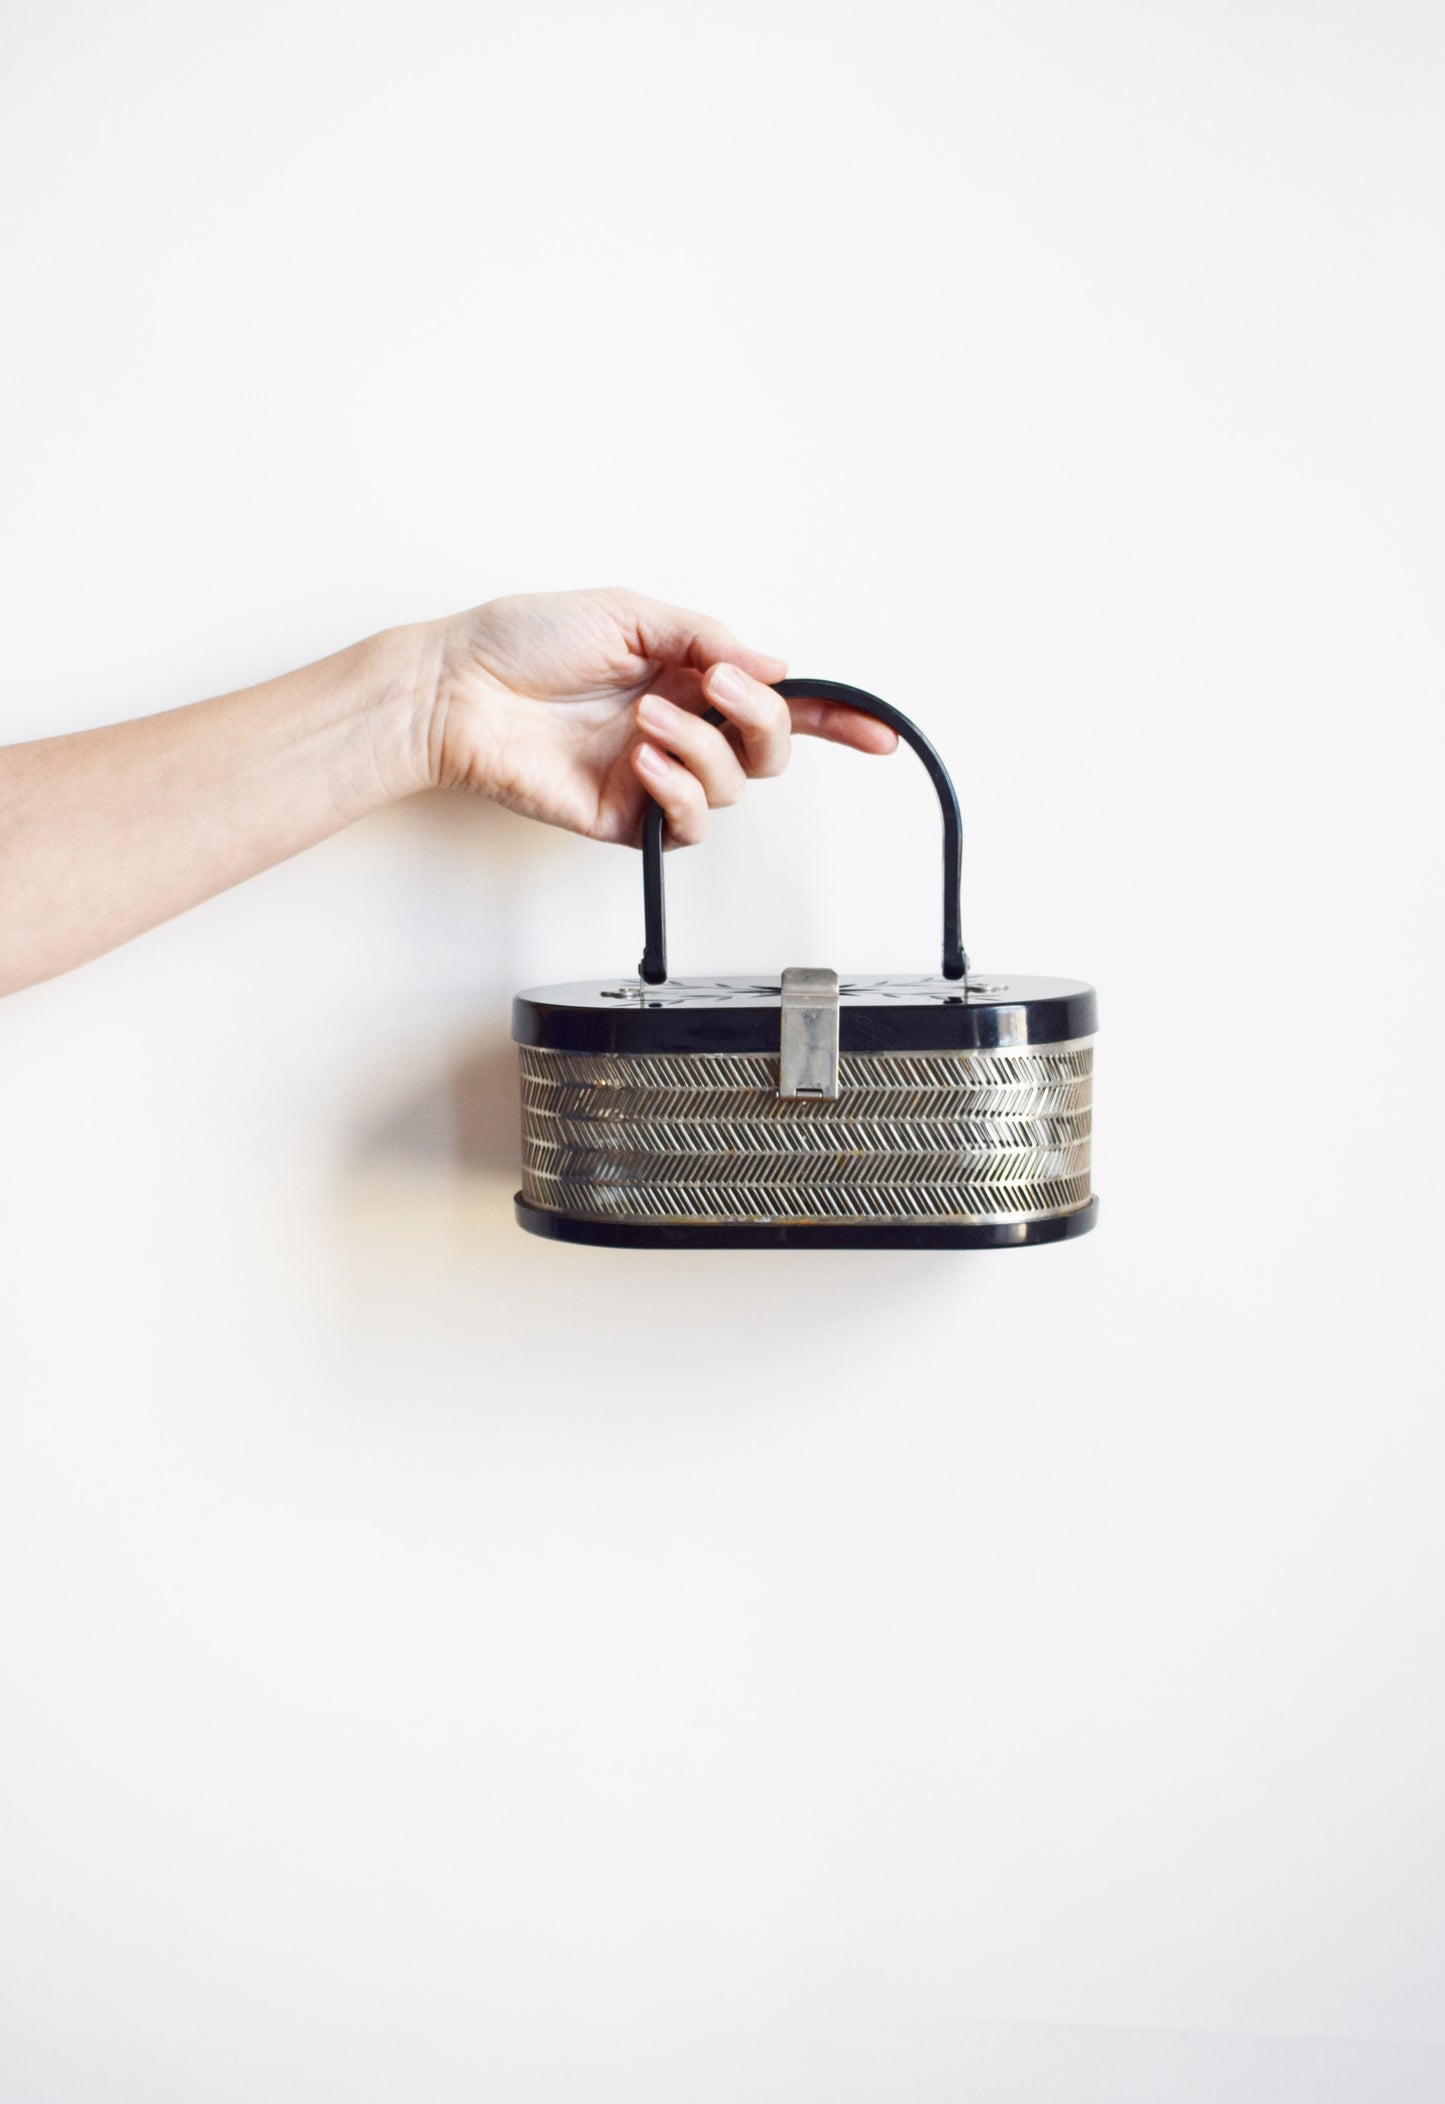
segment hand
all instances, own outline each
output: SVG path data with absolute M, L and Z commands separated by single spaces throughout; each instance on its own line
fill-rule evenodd
M 603 841 L 639 844 L 645 800 L 654 796 L 665 811 L 669 841 L 689 845 L 705 837 L 711 810 L 737 802 L 748 778 L 776 775 L 786 766 L 793 731 L 875 754 L 890 753 L 898 743 L 894 731 L 853 709 L 813 701 L 785 702 L 769 684 L 785 675 L 784 660 L 745 647 L 718 621 L 619 588 L 505 597 L 439 624 L 440 659 L 429 749 L 433 782 L 466 786 L 526 815 Z M 701 720 L 710 705 L 728 719 L 725 728 Z
M 717 622 L 619 589 L 507 598 L 447 620 L 386 630 L 318 662 L 248 689 L 102 728 L 0 749 L 0 995 L 64 971 L 321 840 L 385 804 L 436 783 L 461 783 L 527 814 L 605 841 L 638 842 L 648 792 L 663 806 L 674 844 L 702 839 L 711 809 L 735 801 L 748 778 L 783 769 L 794 729 L 879 754 L 897 744 L 892 731 L 851 709 L 808 701 L 788 706 L 768 683 L 784 674 L 783 661 L 742 646 Z M 727 727 L 701 720 L 714 704 Z

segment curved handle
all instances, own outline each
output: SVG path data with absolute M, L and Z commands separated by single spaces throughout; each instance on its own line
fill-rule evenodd
M 968 962 L 962 945 L 960 905 L 961 817 L 956 791 L 938 752 L 915 724 L 892 705 L 860 689 L 828 680 L 797 678 L 778 681 L 775 690 L 786 699 L 813 699 L 850 706 L 888 725 L 915 751 L 928 773 L 938 797 L 943 821 L 943 941 L 942 976 L 953 981 L 964 978 Z M 658 802 L 648 798 L 643 825 L 643 860 L 645 947 L 638 971 L 646 984 L 661 984 L 667 977 L 663 859 L 664 814 Z M 726 721 L 718 711 L 709 708 L 704 719 L 717 725 Z

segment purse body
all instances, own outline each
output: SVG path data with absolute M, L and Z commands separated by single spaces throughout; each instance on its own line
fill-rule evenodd
M 521 1048 L 523 1179 L 516 1209 L 524 1227 L 563 1239 L 640 1246 L 833 1246 L 1000 1247 L 1067 1238 L 1093 1226 L 1096 1208 L 1091 1185 L 1093 989 L 1081 982 L 999 975 L 955 979 L 804 972 L 757 978 L 603 981 L 529 990 L 515 999 L 512 1031 Z M 815 1070 L 788 1060 L 805 1027 L 823 1035 L 826 1059 L 813 1088 L 797 1078 Z

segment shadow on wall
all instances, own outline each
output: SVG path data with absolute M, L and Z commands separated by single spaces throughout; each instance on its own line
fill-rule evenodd
M 418 1198 L 462 1185 L 504 1186 L 508 1202 L 520 1176 L 520 1119 L 516 1050 L 501 1018 L 442 1042 L 394 1041 L 381 1074 L 372 1073 L 348 1140 L 342 1173 L 348 1196 L 376 1181 L 411 1184 Z M 559 835 L 457 789 L 414 798 L 379 816 L 373 830 L 384 831 L 401 864 L 399 878 L 421 885 L 427 914 L 440 913 L 448 925 L 484 932 L 487 987 L 509 993 L 520 980 L 516 918 L 507 903 L 522 885 L 556 864 Z
M 506 1184 L 509 1193 L 519 1182 L 521 1153 L 520 1114 L 516 1048 L 508 1037 L 493 1036 L 462 1045 L 444 1068 L 361 1124 L 351 1150 L 349 1168 L 362 1177 L 379 1172 L 413 1176 L 422 1181 L 456 1178 Z

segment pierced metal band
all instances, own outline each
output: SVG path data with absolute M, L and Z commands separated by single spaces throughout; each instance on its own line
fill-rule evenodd
M 920 1054 L 843 1054 L 838 1098 L 780 1098 L 777 1057 L 766 1054 L 581 1054 L 522 1046 L 523 1195 L 534 1205 L 582 1217 L 701 1223 L 827 1220 L 1001 1222 L 1039 1220 L 1089 1204 L 1092 1045 L 1076 1041 L 1055 1047 Z

